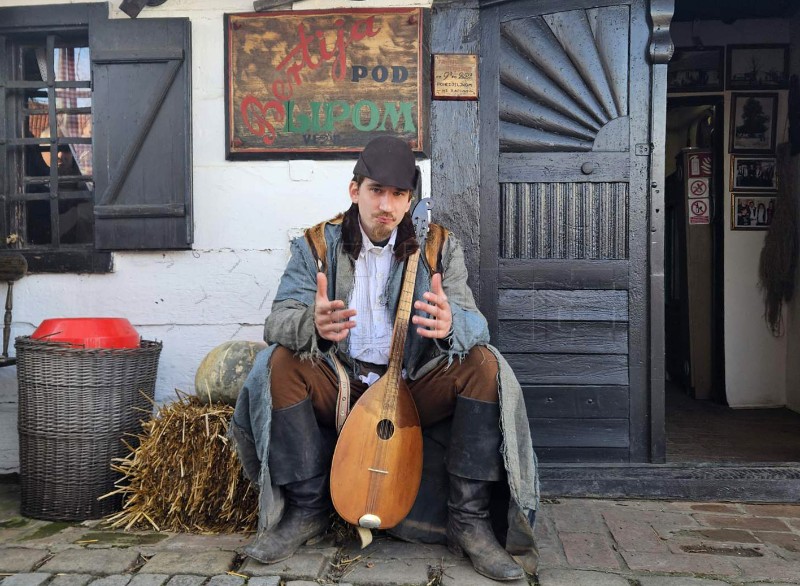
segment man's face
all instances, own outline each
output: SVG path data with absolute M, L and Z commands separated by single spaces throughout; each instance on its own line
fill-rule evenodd
M 388 239 L 394 229 L 398 226 L 405 214 L 409 211 L 411 204 L 411 192 L 394 186 L 385 186 L 369 178 L 365 178 L 360 186 L 352 180 L 349 189 L 352 202 L 358 204 L 361 225 L 364 231 L 371 240 L 376 242 Z
M 67 149 L 60 149 L 57 154 L 58 167 L 58 171 L 63 174 L 70 172 L 73 168 L 72 164 L 74 160 L 71 151 Z

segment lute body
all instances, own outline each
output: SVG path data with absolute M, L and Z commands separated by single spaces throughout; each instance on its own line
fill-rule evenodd
M 422 472 L 422 435 L 417 410 L 405 381 L 399 378 L 396 393 L 390 391 L 391 382 L 385 374 L 365 392 L 355 404 L 342 429 L 334 454 L 331 472 L 331 494 L 334 506 L 342 518 L 355 525 L 370 528 L 390 528 L 401 522 L 413 505 L 419 488 Z M 386 396 L 396 394 L 396 405 L 389 414 L 386 408 Z

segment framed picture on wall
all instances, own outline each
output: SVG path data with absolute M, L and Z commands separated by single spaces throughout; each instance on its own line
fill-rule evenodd
M 759 45 L 727 45 L 727 63 L 726 90 L 760 90 L 783 89 L 788 88 L 789 76 L 789 46 L 785 44 L 763 44 Z
M 719 92 L 723 90 L 724 48 L 720 47 L 686 48 L 677 48 L 669 64 L 668 73 L 668 92 Z
M 740 155 L 732 155 L 731 159 L 730 172 L 730 185 L 732 191 L 776 191 L 778 180 L 776 170 L 777 161 L 775 157 L 771 157 Z
M 765 230 L 770 227 L 772 220 L 776 203 L 774 195 L 766 195 L 759 193 L 732 193 L 731 227 L 734 230 Z
M 775 151 L 777 119 L 778 93 L 732 93 L 730 106 L 731 118 L 729 132 L 730 138 L 729 151 L 733 153 L 769 154 Z

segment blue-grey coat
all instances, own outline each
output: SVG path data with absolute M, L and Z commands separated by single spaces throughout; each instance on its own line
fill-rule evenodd
M 520 386 L 511 369 L 496 349 L 488 345 L 489 335 L 486 320 L 477 308 L 467 282 L 467 272 L 461 246 L 455 237 L 449 236 L 442 250 L 443 287 L 453 313 L 452 335 L 446 342 L 424 338 L 418 335 L 413 327 L 409 328 L 404 355 L 404 366 L 410 378 L 417 379 L 444 361 L 457 360 L 476 345 L 487 345 L 499 359 L 501 424 L 503 435 L 503 453 L 510 494 L 506 547 L 529 573 L 535 571 L 537 555 L 533 539 L 533 523 L 539 499 L 539 489 L 535 454 L 532 448 L 528 421 Z M 298 237 L 291 243 L 291 255 L 265 326 L 265 340 L 271 345 L 259 354 L 238 399 L 231 427 L 231 436 L 235 441 L 246 475 L 260 487 L 259 531 L 270 530 L 279 520 L 283 511 L 283 499 L 280 489 L 271 483 L 268 463 L 271 411 L 269 360 L 275 345 L 282 345 L 304 358 L 325 360 L 331 365 L 330 353 L 334 352 L 349 371 L 351 363 L 347 339 L 335 346 L 317 336 L 314 321 L 317 264 L 306 240 Z M 328 298 L 348 301 L 354 285 L 353 260 L 342 248 L 342 225 L 329 223 L 324 230 L 327 248 Z M 392 301 L 391 316 L 395 312 L 403 277 L 403 264 L 394 260 L 387 286 L 386 298 Z M 430 290 L 431 272 L 426 262 L 421 261 L 417 271 L 414 299 L 421 299 L 423 292 Z

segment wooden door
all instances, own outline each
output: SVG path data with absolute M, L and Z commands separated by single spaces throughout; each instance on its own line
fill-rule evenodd
M 481 11 L 480 128 L 481 176 L 480 294 L 482 307 L 493 327 L 493 339 L 514 368 L 523 388 L 535 447 L 542 462 L 647 462 L 651 455 L 649 300 L 649 173 L 651 146 L 651 66 L 648 56 L 651 29 L 644 0 L 544 1 L 488 2 Z

